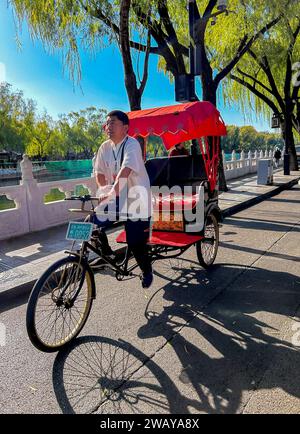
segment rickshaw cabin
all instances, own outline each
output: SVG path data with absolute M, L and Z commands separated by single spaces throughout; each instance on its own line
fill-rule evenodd
M 211 191 L 215 189 L 217 178 L 217 170 L 219 137 L 226 135 L 226 127 L 217 109 L 210 102 L 193 102 L 171 106 L 137 111 L 128 113 L 130 121 L 129 135 L 138 138 L 143 138 L 146 143 L 150 135 L 160 136 L 167 151 L 178 143 L 196 139 L 198 142 L 200 155 L 193 155 L 186 157 L 166 157 L 149 159 L 145 164 L 150 180 L 151 185 L 160 186 L 165 185 L 169 187 L 177 185 L 182 187 L 186 185 L 198 185 L 204 180 L 208 180 L 210 185 Z

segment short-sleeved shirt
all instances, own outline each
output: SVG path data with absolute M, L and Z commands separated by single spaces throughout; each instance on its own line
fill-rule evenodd
M 141 147 L 138 141 L 132 137 L 126 136 L 124 140 L 116 145 L 110 140 L 105 141 L 100 147 L 96 157 L 94 169 L 95 174 L 103 174 L 108 185 L 113 185 L 116 177 L 120 170 L 126 167 L 132 170 L 127 180 L 128 196 L 128 206 L 129 214 L 132 218 L 146 218 L 151 215 L 151 196 L 150 183 L 143 159 Z M 121 165 L 122 154 L 123 152 L 123 160 Z M 125 150 L 122 152 L 122 146 Z M 131 213 L 135 214 L 133 217 Z

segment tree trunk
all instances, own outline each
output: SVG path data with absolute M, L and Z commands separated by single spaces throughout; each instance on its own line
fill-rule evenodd
M 288 109 L 289 105 L 287 103 L 286 108 L 285 118 L 281 125 L 282 136 L 285 142 L 285 146 L 284 153 L 286 149 L 287 149 L 289 156 L 289 164 L 290 170 L 294 171 L 298 171 L 298 164 L 295 146 L 293 131 L 293 126 L 292 117 L 291 117 Z
M 124 68 L 125 80 L 125 85 L 129 101 L 130 107 L 132 111 L 141 109 L 141 93 L 137 85 L 136 77 L 133 66 L 132 61 L 130 44 L 129 29 L 129 13 L 131 4 L 131 0 L 122 0 L 120 6 L 120 49 Z

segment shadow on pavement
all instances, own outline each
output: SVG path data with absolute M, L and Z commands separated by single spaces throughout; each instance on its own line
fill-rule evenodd
M 56 398 L 63 413 L 72 414 L 92 414 L 152 413 L 181 412 L 180 403 L 175 403 L 174 398 L 178 393 L 176 387 L 162 369 L 143 353 L 125 341 L 118 341 L 104 337 L 86 336 L 77 339 L 57 355 L 53 368 L 53 382 Z
M 177 379 L 186 393 L 181 395 L 181 412 L 230 413 L 241 412 L 255 390 L 279 388 L 300 400 L 300 384 L 296 381 L 300 359 L 299 347 L 295 347 L 289 342 L 278 338 L 279 329 L 259 319 L 265 313 L 284 315 L 294 315 L 300 303 L 300 282 L 296 283 L 297 276 L 286 273 L 270 272 L 264 269 L 254 268 L 240 274 L 237 280 L 244 283 L 243 287 L 227 288 L 225 293 L 219 292 L 217 303 L 215 296 L 214 303 L 204 306 L 200 290 L 189 286 L 189 281 L 198 278 L 195 270 L 184 271 L 180 277 L 170 282 L 163 289 L 165 299 L 174 303 L 166 307 L 161 313 L 153 311 L 151 305 L 158 292 L 149 302 L 145 312 L 147 322 L 138 330 L 138 336 L 142 339 L 163 336 L 176 357 L 176 363 L 181 365 Z M 223 264 L 222 269 L 227 268 L 227 273 L 236 274 L 236 270 Z M 183 289 L 175 284 L 179 280 L 184 285 L 185 275 L 187 285 Z M 295 333 L 291 326 L 290 334 L 291 340 Z M 211 272 L 212 281 L 217 269 Z M 210 283 L 205 290 L 212 289 Z M 294 320 L 300 330 L 300 323 Z M 268 370 L 270 375 L 263 378 Z
M 288 273 L 270 271 L 254 267 L 249 269 L 233 264 L 221 264 L 205 272 L 193 261 L 180 259 L 171 263 L 167 261 L 157 273 L 166 280 L 166 284 L 153 294 L 146 307 L 145 314 L 146 322 L 137 331 L 138 337 L 143 340 L 163 336 L 166 342 L 149 357 L 129 343 L 102 337 L 88 336 L 77 339 L 69 347 L 58 354 L 53 367 L 53 381 L 56 397 L 63 413 L 106 413 L 110 414 L 141 413 L 233 413 L 242 412 L 254 391 L 280 389 L 300 400 L 300 383 L 296 381 L 300 359 L 300 349 L 292 345 L 292 329 L 290 341 L 282 339 L 273 314 L 278 317 L 294 315 L 300 304 L 300 284 L 298 277 Z M 155 297 L 163 298 L 166 302 L 162 311 L 155 311 Z

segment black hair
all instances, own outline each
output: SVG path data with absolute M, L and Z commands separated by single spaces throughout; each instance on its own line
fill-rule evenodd
M 114 116 L 119 120 L 125 125 L 129 125 L 129 120 L 128 116 L 125 112 L 118 110 L 114 110 L 110 112 L 109 112 L 107 116 L 109 117 Z

